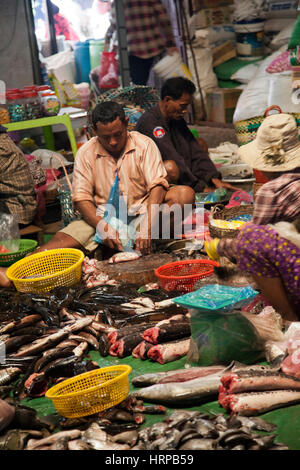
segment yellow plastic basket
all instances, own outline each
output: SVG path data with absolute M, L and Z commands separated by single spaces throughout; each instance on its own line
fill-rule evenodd
M 129 392 L 129 381 L 128 376 L 132 369 L 129 365 L 117 365 L 98 369 L 72 377 L 54 386 L 47 391 L 45 396 L 52 401 L 59 414 L 67 418 L 75 418 L 90 415 L 104 410 L 116 405 L 125 399 Z
M 25 292 L 40 293 L 47 292 L 56 287 L 61 286 L 70 286 L 80 282 L 82 273 L 81 268 L 84 257 L 84 253 L 80 250 L 63 248 L 65 249 L 61 249 L 49 250 L 26 257 L 18 261 L 8 268 L 6 273 L 8 278 L 13 282 L 17 290 L 21 292 Z

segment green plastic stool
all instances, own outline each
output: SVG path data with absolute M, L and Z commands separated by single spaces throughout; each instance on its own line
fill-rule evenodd
M 72 150 L 74 157 L 76 156 L 77 150 L 76 140 L 72 126 L 70 117 L 67 113 L 62 115 L 60 115 L 30 120 L 14 122 L 5 124 L 8 132 L 10 132 L 29 129 L 32 128 L 42 127 L 43 132 L 47 149 L 51 150 L 55 150 L 53 133 L 52 130 L 52 126 L 58 124 L 62 124 L 66 127 Z

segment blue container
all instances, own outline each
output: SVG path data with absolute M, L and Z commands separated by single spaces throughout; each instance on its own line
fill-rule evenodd
M 74 48 L 75 59 L 76 73 L 76 83 L 90 82 L 89 75 L 91 68 L 90 61 L 90 57 L 89 40 L 83 42 L 79 42 L 75 43 Z

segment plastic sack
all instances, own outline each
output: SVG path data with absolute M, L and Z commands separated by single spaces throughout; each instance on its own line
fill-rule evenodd
M 198 311 L 191 314 L 191 335 L 190 348 L 187 357 L 187 362 L 192 365 L 207 366 L 218 364 L 229 365 L 232 361 L 236 361 L 246 364 L 253 364 L 263 357 L 264 349 L 264 342 L 260 337 L 256 329 L 249 320 L 239 313 L 224 314 L 220 313 L 203 313 Z
M 20 240 L 20 235 L 18 221 L 17 217 L 18 216 L 4 213 L 0 213 L 0 245 L 10 252 L 15 252 L 19 250 Z
M 197 290 L 173 299 L 174 302 L 185 307 L 198 310 L 197 311 L 207 312 L 210 311 L 227 312 L 234 309 L 240 309 L 249 303 L 258 293 L 251 286 L 243 287 L 241 288 L 215 284 L 208 284 Z
M 116 56 L 115 52 L 103 52 L 101 56 L 101 60 L 99 76 L 99 83 L 98 81 L 99 88 L 118 88 L 119 84 L 118 75 L 118 70 Z

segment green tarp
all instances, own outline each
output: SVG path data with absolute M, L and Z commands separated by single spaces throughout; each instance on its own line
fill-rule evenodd
M 275 410 L 259 416 L 262 418 L 277 425 L 275 442 L 281 442 L 287 445 L 290 450 L 300 450 L 300 404 Z M 100 367 L 105 367 L 118 364 L 127 364 L 132 367 L 132 371 L 129 377 L 130 382 L 130 392 L 136 389 L 131 384 L 131 380 L 133 377 L 147 373 L 152 373 L 177 369 L 184 368 L 186 364 L 186 358 L 163 365 L 148 360 L 144 361 L 136 359 L 131 356 L 123 359 L 115 358 L 110 356 L 102 357 L 96 350 L 89 353 L 90 358 L 98 363 Z M 27 399 L 22 401 L 22 404 L 34 408 L 40 416 L 52 415 L 58 417 L 54 407 L 49 399 L 44 397 L 35 399 Z M 186 408 L 184 409 L 197 410 L 219 414 L 221 413 L 225 414 L 225 410 L 216 401 L 201 405 L 197 407 Z M 164 415 L 145 415 L 146 419 L 142 427 L 148 427 L 155 423 L 164 419 Z M 168 407 L 167 411 L 169 415 L 173 410 Z

